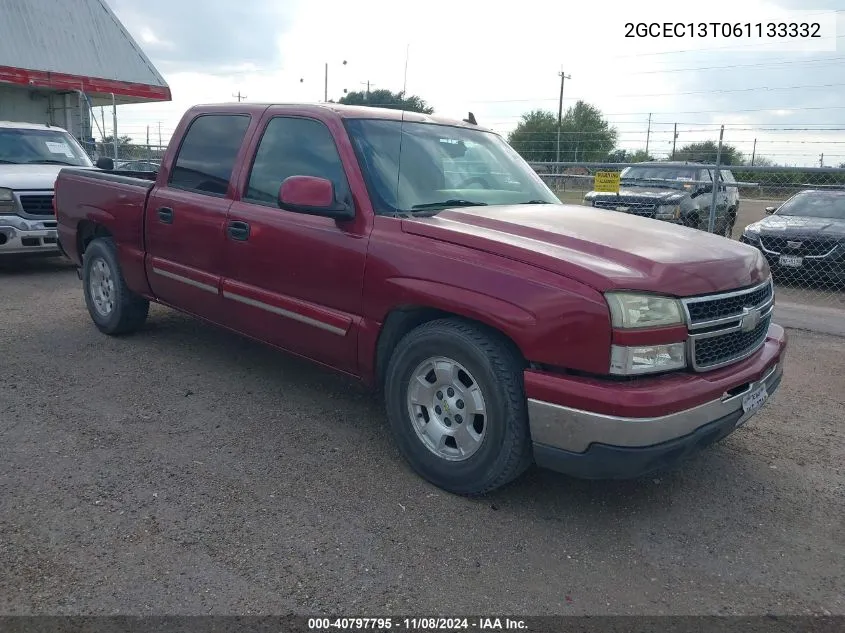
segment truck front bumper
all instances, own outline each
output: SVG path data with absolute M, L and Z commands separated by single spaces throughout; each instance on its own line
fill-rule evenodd
M 747 360 L 722 369 L 698 374 L 680 373 L 626 382 L 554 375 L 546 372 L 526 371 L 526 388 L 535 461 L 540 466 L 585 479 L 623 479 L 639 477 L 668 467 L 729 435 L 757 412 L 762 401 L 776 391 L 781 383 L 787 337 L 782 327 L 771 325 L 764 347 Z
M 22 218 L 18 216 L 0 216 L 0 256 L 8 254 L 12 255 L 35 254 L 56 255 L 60 253 L 57 236 L 56 223 L 54 218 L 42 220 L 33 220 Z

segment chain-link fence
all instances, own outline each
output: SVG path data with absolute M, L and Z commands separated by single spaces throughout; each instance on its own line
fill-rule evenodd
M 99 157 L 107 157 L 115 160 L 115 168 L 125 171 L 157 171 L 163 158 L 167 146 L 139 144 L 127 142 L 119 140 L 117 147 L 111 142 L 93 141 L 84 146 L 92 160 L 96 161 Z
M 564 203 L 582 204 L 681 224 L 753 245 L 764 253 L 779 288 L 779 301 L 805 306 L 835 307 L 845 311 L 845 169 L 827 168 L 723 166 L 668 161 L 643 163 L 531 163 L 534 168 Z M 622 173 L 618 192 L 596 192 L 596 176 L 598 172 Z

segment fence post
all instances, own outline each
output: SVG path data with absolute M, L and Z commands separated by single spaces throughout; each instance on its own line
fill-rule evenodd
M 724 129 L 724 125 L 721 125 L 715 168 L 713 175 L 713 187 L 711 199 L 708 228 L 708 232 L 713 233 L 715 229 L 716 210 L 717 202 L 717 197 L 720 187 L 720 166 Z

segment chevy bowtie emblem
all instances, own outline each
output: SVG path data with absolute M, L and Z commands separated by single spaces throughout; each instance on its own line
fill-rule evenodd
M 800 248 L 803 244 L 803 242 L 797 241 L 787 241 L 787 247 L 791 249 L 796 249 Z
M 743 308 L 743 314 L 740 323 L 740 330 L 745 333 L 749 332 L 755 329 L 760 322 L 761 318 L 761 312 L 759 308 L 747 308 Z

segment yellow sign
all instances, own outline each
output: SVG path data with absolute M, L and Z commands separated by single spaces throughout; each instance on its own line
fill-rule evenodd
M 595 179 L 594 190 L 598 192 L 618 193 L 620 189 L 620 176 L 621 172 L 596 172 Z

